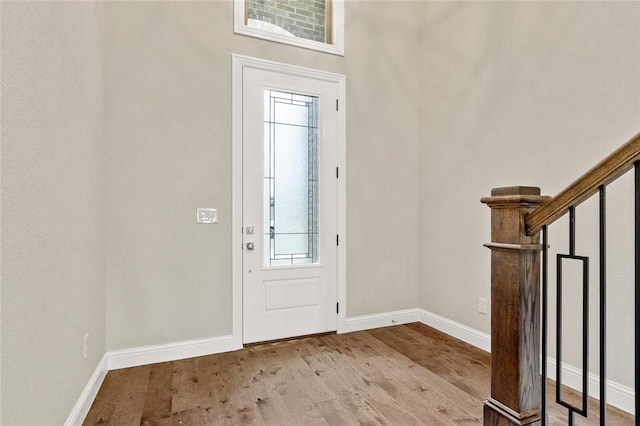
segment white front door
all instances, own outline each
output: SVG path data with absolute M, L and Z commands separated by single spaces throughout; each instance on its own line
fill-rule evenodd
M 338 125 L 337 101 L 340 91 L 337 83 L 261 69 L 244 68 L 242 78 L 242 209 L 243 251 L 242 262 L 243 344 L 337 330 L 337 157 Z

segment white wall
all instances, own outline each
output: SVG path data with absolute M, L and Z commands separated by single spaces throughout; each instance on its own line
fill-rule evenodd
M 1 425 L 59 425 L 64 422 L 105 351 L 105 308 L 103 222 L 104 155 L 103 132 L 103 5 L 95 3 L 2 2 L 2 131 L 2 270 L 2 306 Z M 83 359 L 83 338 L 89 331 L 91 347 L 88 359 Z
M 426 106 L 423 124 L 421 207 L 422 224 L 420 270 L 421 307 L 484 332 L 489 332 L 490 318 L 477 313 L 477 297 L 490 297 L 489 251 L 481 245 L 489 240 L 489 209 L 478 200 L 489 195 L 491 188 L 514 185 L 540 186 L 544 194 L 554 195 L 640 130 L 640 2 L 493 2 L 488 3 L 427 3 L 424 9 L 424 94 Z M 611 379 L 629 385 L 630 339 L 632 328 L 619 317 L 629 293 L 618 283 L 612 283 L 610 302 L 610 335 L 627 335 L 626 339 L 616 338 L 619 345 L 612 352 Z M 614 230 L 632 229 L 629 219 L 613 222 Z M 625 251 L 621 248 L 617 256 L 610 246 L 612 263 L 619 262 Z M 597 264 L 597 255 L 591 262 Z

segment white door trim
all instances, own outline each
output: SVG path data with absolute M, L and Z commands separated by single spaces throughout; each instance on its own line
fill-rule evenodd
M 242 178 L 243 174 L 242 147 L 242 77 L 244 68 L 253 68 L 321 80 L 336 83 L 339 87 L 339 97 L 337 154 L 339 171 L 337 195 L 337 226 L 340 237 L 337 256 L 337 294 L 339 306 L 337 321 L 337 333 L 346 331 L 346 174 L 346 113 L 345 89 L 346 79 L 343 75 L 233 54 L 232 59 L 232 339 L 234 350 L 243 347 L 243 312 L 242 233 Z

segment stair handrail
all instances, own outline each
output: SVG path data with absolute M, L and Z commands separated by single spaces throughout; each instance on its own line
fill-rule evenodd
M 585 201 L 597 192 L 602 185 L 607 185 L 631 169 L 636 161 L 640 160 L 640 132 L 626 143 L 587 172 L 554 197 L 550 199 L 528 215 L 526 219 L 527 234 L 531 236 L 537 234 L 545 225 L 549 225 L 554 222 L 568 212 L 570 207 L 574 207 Z
M 516 186 L 492 189 L 491 196 L 480 199 L 491 209 L 491 242 L 484 245 L 491 250 L 491 352 L 492 356 L 491 377 L 491 393 L 484 403 L 484 426 L 547 424 L 546 391 L 542 378 L 547 376 L 546 362 L 540 362 L 540 355 L 546 360 L 547 352 L 546 316 L 548 301 L 548 236 L 547 227 L 566 213 L 570 213 L 570 255 L 574 257 L 575 237 L 575 207 L 600 192 L 600 265 L 606 264 L 605 249 L 603 243 L 606 239 L 606 186 L 630 170 L 635 168 L 635 211 L 640 213 L 640 132 L 553 198 L 542 196 L 538 187 Z M 636 261 L 636 286 L 640 286 L 640 220 L 636 212 Z M 606 278 L 605 269 L 600 268 L 600 318 L 605 318 L 605 284 Z M 603 348 L 606 342 L 606 323 L 600 319 L 600 359 L 604 359 Z M 574 407 L 562 401 L 568 409 L 569 424 L 573 424 L 573 413 L 584 415 L 586 408 Z M 600 374 L 602 399 L 606 401 L 606 375 L 602 367 Z M 640 309 L 636 309 L 636 342 L 640 342 Z M 640 383 L 640 356 L 636 355 L 636 383 Z M 606 405 L 602 403 L 600 415 L 601 424 L 606 424 Z M 587 386 L 585 381 L 582 406 L 586 407 Z M 640 400 L 636 399 L 636 413 L 640 413 Z M 583 316 L 583 330 L 586 323 Z

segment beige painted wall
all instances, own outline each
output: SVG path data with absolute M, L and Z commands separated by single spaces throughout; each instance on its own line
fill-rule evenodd
M 494 187 L 517 185 L 541 186 L 544 194 L 555 194 L 640 130 L 640 2 L 493 2 L 489 3 L 427 3 L 424 9 L 424 92 L 426 107 L 422 129 L 423 145 L 421 165 L 421 214 L 422 220 L 420 270 L 420 304 L 423 308 L 485 332 L 489 331 L 489 317 L 477 313 L 477 297 L 489 297 L 489 251 L 481 246 L 489 239 L 489 209 L 478 202 Z M 617 250 L 611 246 L 610 337 L 620 345 L 611 351 L 611 379 L 629 385 L 631 325 L 621 318 L 622 307 L 628 308 L 630 274 L 624 270 L 612 271 L 622 258 L 628 258 L 628 246 L 627 242 Z M 630 219 L 611 220 L 611 235 L 619 235 L 632 226 Z M 594 256 L 593 243 L 581 240 L 584 252 Z M 628 203 L 621 199 L 614 204 Z
M 493 187 L 517 184 L 538 185 L 552 195 L 639 129 L 640 15 L 638 3 L 509 3 L 347 1 L 345 58 L 233 35 L 231 2 L 2 3 L 2 356 L 3 424 L 19 424 L 31 400 L 43 401 L 39 424 L 59 424 L 65 418 L 105 349 L 111 350 L 226 335 L 231 333 L 231 53 L 236 53 L 342 73 L 347 76 L 348 317 L 419 307 L 488 333 L 489 318 L 476 313 L 477 296 L 489 297 L 489 252 L 481 246 L 489 238 L 488 210 L 478 202 Z M 211 226 L 195 225 L 195 207 L 218 207 L 221 223 Z M 91 331 L 93 348 L 89 361 L 82 360 L 82 336 Z M 623 339 L 627 330 L 623 320 L 613 321 Z M 612 303 L 624 304 L 624 291 L 619 291 Z M 517 161 L 526 151 L 528 164 Z M 55 362 L 56 374 L 46 368 Z
M 105 308 L 103 222 L 104 167 L 103 162 L 103 40 L 104 6 L 98 3 L 2 3 L 2 83 L 2 172 L 2 275 L 2 361 L 1 370 L 2 412 L 0 423 L 4 425 L 58 425 L 63 424 L 105 351 Z M 83 339 L 86 332 L 91 333 L 89 359 L 83 359 Z
M 235 53 L 341 73 L 347 76 L 348 315 L 361 315 L 415 307 L 418 292 L 419 194 L 419 68 L 412 54 L 418 47 L 419 20 L 414 12 L 419 3 L 398 9 L 393 3 L 347 2 L 347 44 L 344 58 L 232 34 L 232 2 L 114 2 L 107 5 L 107 270 L 107 346 L 110 350 L 231 334 L 231 54 Z M 195 224 L 196 207 L 217 207 L 220 224 L 209 226 Z M 369 28 L 386 28 L 374 34 Z
M 420 220 L 419 204 L 421 135 L 420 130 L 422 103 L 420 89 L 422 81 L 420 43 L 422 6 L 420 2 L 403 2 L 400 8 L 397 2 L 346 2 L 345 71 L 347 78 L 347 213 L 348 244 L 347 261 L 347 296 L 349 317 L 386 312 L 416 307 L 419 280 Z

